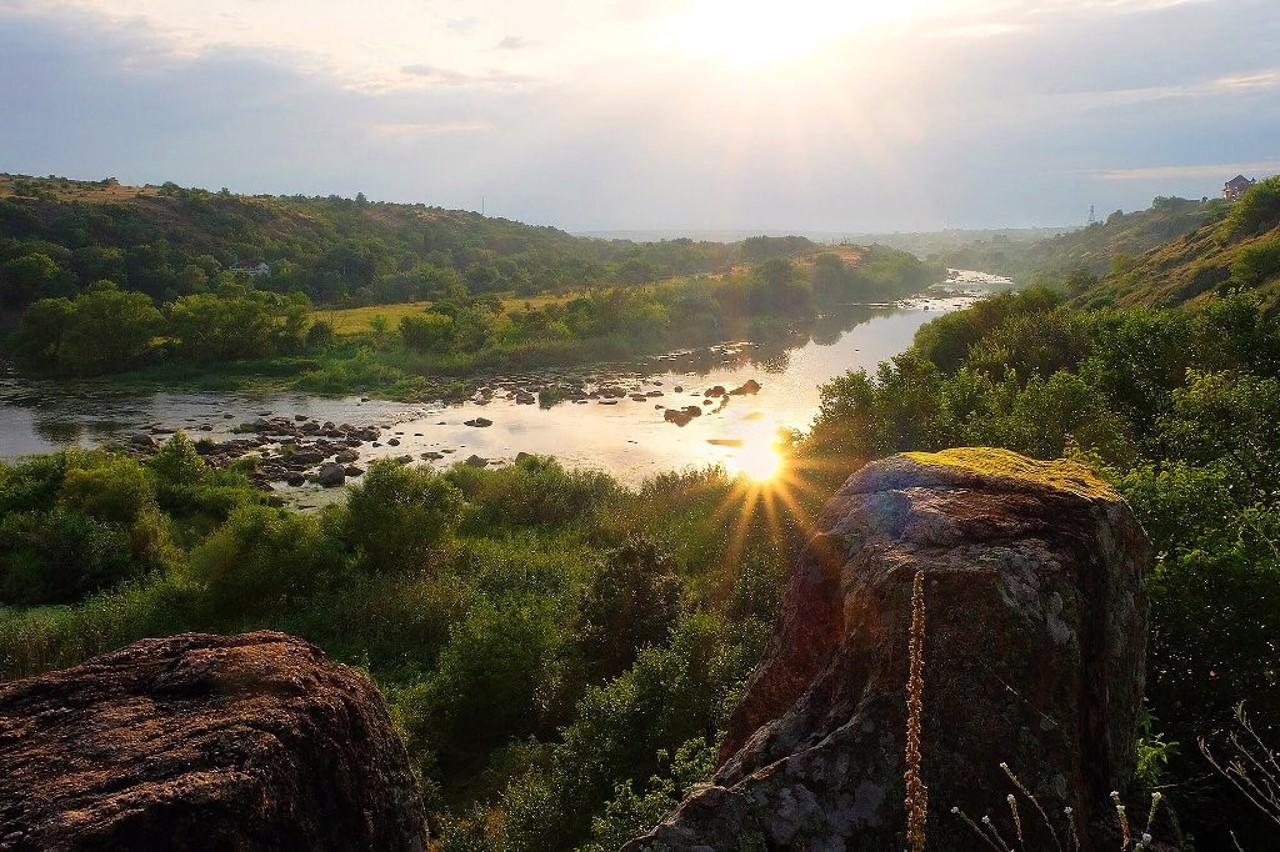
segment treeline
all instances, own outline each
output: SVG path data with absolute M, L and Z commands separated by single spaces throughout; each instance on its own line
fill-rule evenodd
M 127 371 L 165 357 L 205 363 L 264 358 L 321 347 L 331 336 L 311 322 L 311 305 L 305 296 L 268 293 L 237 284 L 224 284 L 217 292 L 188 295 L 158 309 L 144 293 L 122 291 L 114 282 L 104 280 L 92 285 L 73 298 L 45 298 L 33 303 L 24 314 L 20 331 L 14 338 L 15 351 L 29 362 L 54 375 L 93 376 Z
M 381 304 L 501 292 L 530 295 L 592 285 L 628 285 L 729 269 L 732 265 L 814 248 L 806 239 L 757 237 L 734 245 L 678 239 L 653 243 L 577 238 L 558 230 L 421 205 L 374 203 L 363 198 L 245 196 L 167 185 L 126 192 L 113 182 L 92 183 L 0 176 L 0 306 L 16 310 L 42 297 L 72 297 L 98 281 L 111 280 L 123 290 L 145 293 L 157 304 L 213 290 L 228 282 L 253 283 L 258 289 L 285 294 L 303 293 L 316 304 L 335 306 Z
M 1162 784 L 1200 848 L 1223 848 L 1229 829 L 1250 849 L 1275 843 L 1198 754 L 1196 740 L 1229 725 L 1234 705 L 1244 700 L 1257 729 L 1273 742 L 1280 738 L 1280 651 L 1275 638 L 1280 635 L 1280 323 L 1244 294 L 1211 300 L 1201 309 L 1078 310 L 1063 304 L 1063 294 L 1035 289 L 992 298 L 926 325 L 918 332 L 914 348 L 869 373 L 853 373 L 829 383 L 804 452 L 822 459 L 867 460 L 900 450 L 933 450 L 956 446 L 1003 446 L 1038 458 L 1077 457 L 1100 469 L 1129 501 L 1153 541 L 1155 561 L 1147 580 L 1154 622 L 1147 667 L 1149 731 L 1140 751 L 1145 782 Z
M 437 302 L 419 314 L 402 317 L 396 327 L 342 343 L 299 379 L 302 388 L 329 393 L 357 386 L 390 386 L 403 396 L 423 393 L 414 376 L 462 376 L 482 371 L 533 369 L 610 361 L 732 339 L 781 340 L 834 324 L 846 329 L 866 317 L 863 311 L 851 305 L 911 295 L 941 278 L 941 271 L 903 252 L 873 246 L 860 263 L 848 263 L 832 253 L 820 255 L 810 263 L 775 257 L 745 271 L 718 277 L 700 276 L 653 286 L 599 290 L 567 301 L 506 309 L 493 297 Z
M 625 336 L 649 348 L 759 335 L 770 326 L 806 318 L 854 304 L 898 298 L 919 292 L 940 279 L 943 271 L 923 263 L 910 254 L 874 246 L 857 263 L 850 263 L 833 253 L 818 254 L 810 263 L 800 264 L 784 257 L 773 257 L 742 273 L 716 277 L 700 276 L 659 287 L 601 290 L 569 300 L 503 313 L 501 303 L 494 298 L 438 302 L 419 315 L 404 317 L 399 326 L 405 345 L 419 352 L 474 353 L 489 345 L 519 345 Z
M 29 305 L 9 348 L 28 364 L 53 376 L 93 376 L 170 363 L 206 367 L 233 362 L 291 357 L 293 361 L 267 371 L 291 370 L 302 387 L 330 392 L 383 390 L 397 384 L 406 392 L 422 390 L 422 377 L 463 375 L 483 369 L 549 366 L 619 358 L 734 338 L 767 336 L 851 303 L 893 298 L 917 292 L 941 276 L 941 272 L 906 253 L 873 246 L 855 263 L 828 252 L 803 263 L 781 255 L 795 247 L 783 239 L 752 243 L 754 254 L 776 254 L 745 270 L 717 277 L 697 276 L 650 286 L 599 288 L 574 299 L 509 310 L 495 294 L 474 296 L 461 289 L 434 302 L 420 314 L 402 317 L 397 328 L 378 328 L 352 339 L 337 341 L 329 324 L 316 319 L 305 293 L 282 294 L 227 280 L 212 291 L 186 295 L 157 307 L 145 293 L 124 291 L 110 279 L 96 282 L 72 297 L 43 298 Z

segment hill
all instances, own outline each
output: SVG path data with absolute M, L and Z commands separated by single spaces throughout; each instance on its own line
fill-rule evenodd
M 1135 257 L 1188 233 L 1223 214 L 1226 203 L 1216 199 L 1197 201 L 1178 198 L 1156 197 L 1149 209 L 1126 214 L 1120 211 L 1113 212 L 1105 221 L 1045 239 L 1027 241 L 1012 239 L 1002 234 L 932 255 L 931 259 L 951 267 L 977 269 L 1009 276 L 1020 284 L 1067 278 L 1078 269 L 1089 275 L 1102 275 L 1116 263 L 1125 264 L 1127 258 Z
M 1280 178 L 1273 178 L 1260 183 L 1233 205 L 1218 204 L 1211 219 L 1196 230 L 1149 251 L 1131 263 L 1113 265 L 1113 270 L 1081 295 L 1079 301 L 1086 306 L 1118 305 L 1164 307 L 1205 300 L 1213 295 L 1239 290 L 1256 292 L 1269 313 L 1280 307 Z
M 726 269 L 737 262 L 761 260 L 815 248 L 801 237 L 756 237 L 729 244 L 681 239 L 650 243 L 575 237 L 561 230 L 424 205 L 370 202 L 363 197 L 247 196 L 176 186 L 123 187 L 111 178 L 96 182 L 0 175 L 0 303 L 13 310 L 44 296 L 69 296 L 104 278 L 161 302 L 212 289 L 229 278 L 280 293 L 304 292 L 313 302 L 329 305 L 394 303 L 418 299 L 506 292 L 529 295 L 592 284 L 633 284 Z

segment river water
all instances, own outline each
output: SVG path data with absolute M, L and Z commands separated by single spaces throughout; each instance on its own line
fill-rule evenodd
M 379 457 L 413 456 L 414 463 L 446 466 L 474 455 L 500 465 L 522 452 L 555 455 L 567 466 L 603 469 L 627 484 L 637 484 L 658 472 L 717 463 L 732 471 L 753 469 L 780 428 L 807 429 L 818 409 L 821 385 L 849 370 L 868 369 L 908 348 L 918 327 L 939 315 L 967 305 L 975 294 L 1008 284 L 1004 280 L 965 271 L 948 282 L 946 294 L 928 295 L 846 317 L 841 327 L 811 330 L 793 348 L 744 342 L 653 359 L 640 369 L 601 368 L 579 372 L 589 386 L 607 383 L 646 397 L 560 403 L 548 409 L 516 402 L 495 382 L 493 398 L 452 405 L 322 397 L 293 393 L 250 396 L 217 392 L 131 394 L 94 390 L 92 386 L 0 380 L 0 458 L 9 459 L 71 446 L 89 447 L 120 440 L 140 431 L 177 429 L 218 441 L 232 438 L 235 425 L 265 417 L 307 418 L 383 429 L 380 445 L 360 447 L 360 465 Z M 760 384 L 758 393 L 714 398 L 708 405 L 705 391 L 717 384 L 731 390 L 750 380 Z M 681 427 L 664 419 L 664 409 L 697 406 L 705 413 Z M 277 487 L 302 504 L 319 496 L 315 484 L 289 490 L 280 482 Z M 493 421 L 487 429 L 464 425 L 479 416 Z M 513 386 L 537 381 L 538 376 L 508 379 Z M 439 460 L 422 461 L 423 454 L 439 454 Z

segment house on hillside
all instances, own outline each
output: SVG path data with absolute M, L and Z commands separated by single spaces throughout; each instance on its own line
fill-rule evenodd
M 253 267 L 246 267 L 238 265 L 231 266 L 228 271 L 235 273 L 242 273 L 255 278 L 270 275 L 271 269 L 269 265 L 263 261 Z
M 1225 183 L 1222 190 L 1222 198 L 1228 200 L 1236 200 L 1245 194 L 1257 181 L 1247 178 L 1242 175 L 1238 175 Z

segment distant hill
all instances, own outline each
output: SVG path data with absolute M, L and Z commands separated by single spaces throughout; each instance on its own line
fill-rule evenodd
M 979 241 L 1028 242 L 1045 239 L 1073 230 L 1071 226 L 985 229 L 949 229 L 937 231 L 854 232 L 848 231 L 815 231 L 802 229 L 724 230 L 687 229 L 588 231 L 577 235 L 602 239 L 621 239 L 644 242 L 685 238 L 704 241 L 733 242 L 760 235 L 772 236 L 799 235 L 815 243 L 827 246 L 853 245 L 862 246 L 879 245 L 910 252 L 921 258 L 959 249 Z
M 1126 261 L 1179 237 L 1222 215 L 1226 202 L 1215 200 L 1198 201 L 1176 198 L 1156 197 L 1149 209 L 1126 214 L 1116 210 L 1105 220 L 1080 229 L 1033 241 L 1018 241 L 1001 234 L 932 255 L 930 259 L 952 267 L 974 269 L 1006 275 L 1020 284 L 1030 283 L 1034 277 L 1062 277 L 1078 269 L 1096 276 L 1108 272 L 1116 258 L 1123 265 Z
M 1078 296 L 1081 303 L 1089 306 L 1114 305 L 1172 306 L 1204 300 L 1214 294 L 1238 290 L 1257 292 L 1269 312 L 1280 310 L 1280 177 L 1259 182 L 1238 201 L 1212 203 L 1208 220 L 1197 229 L 1156 248 L 1131 261 L 1116 264 L 1112 271 Z
M 510 292 L 527 295 L 592 284 L 632 284 L 731 268 L 733 264 L 810 251 L 815 245 L 801 237 L 755 237 L 730 244 L 684 239 L 646 243 L 576 237 L 561 230 L 424 205 L 369 202 L 363 197 L 247 196 L 176 186 L 123 187 L 111 178 L 96 182 L 0 174 L 0 307 L 17 309 L 39 297 L 73 295 L 97 280 L 111 280 L 124 289 L 145 292 L 159 303 L 206 290 L 231 276 L 264 290 L 303 292 L 320 304 L 377 304 L 453 295 Z

